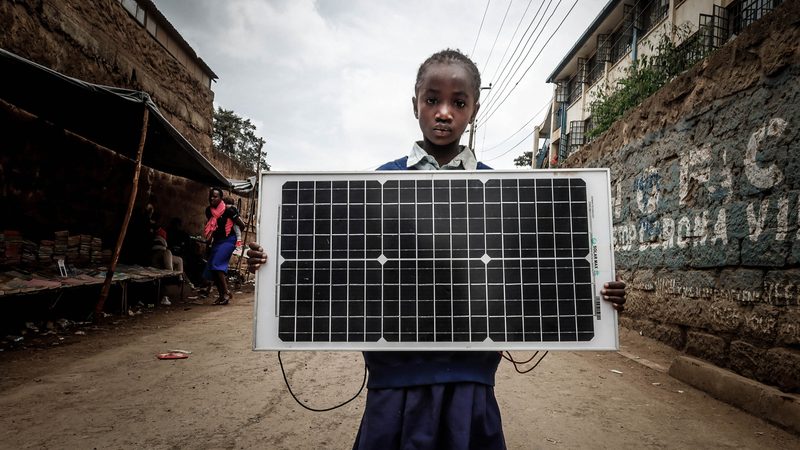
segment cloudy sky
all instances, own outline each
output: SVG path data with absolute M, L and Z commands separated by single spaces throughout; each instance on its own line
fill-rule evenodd
M 553 87 L 544 81 L 603 7 L 607 0 L 488 0 L 463 0 L 226 0 L 155 0 L 155 4 L 220 78 L 214 85 L 215 104 L 250 119 L 266 141 L 267 158 L 274 170 L 368 170 L 406 154 L 421 134 L 412 113 L 413 86 L 418 65 L 433 53 L 447 47 L 460 49 L 473 57 L 482 73 L 484 87 L 492 83 L 493 89 L 483 91 L 475 148 L 479 159 L 496 168 L 513 168 L 513 159 L 532 147 L 532 127 L 542 121 Z

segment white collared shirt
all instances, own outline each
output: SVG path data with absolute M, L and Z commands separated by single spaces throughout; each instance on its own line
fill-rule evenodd
M 441 167 L 434 157 L 429 154 L 421 147 L 420 142 L 415 142 L 411 152 L 408 156 L 407 163 L 407 168 L 413 168 L 417 170 L 476 170 L 477 166 L 477 162 L 471 150 L 465 146 L 461 146 L 462 151 L 449 162 Z

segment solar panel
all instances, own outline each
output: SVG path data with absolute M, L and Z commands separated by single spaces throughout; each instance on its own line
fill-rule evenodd
M 555 171 L 399 171 L 347 173 L 264 173 L 261 182 L 258 237 L 271 258 L 257 276 L 255 348 L 265 350 L 283 349 L 376 350 L 559 349 L 612 349 L 617 347 L 616 313 L 598 297 L 603 282 L 613 279 L 609 176 L 606 169 Z

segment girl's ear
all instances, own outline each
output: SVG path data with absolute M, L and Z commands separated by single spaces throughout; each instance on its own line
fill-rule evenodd
M 470 123 L 472 123 L 475 119 L 479 110 L 480 106 L 480 103 L 476 103 L 475 106 L 474 110 L 470 119 Z
M 415 96 L 413 97 L 412 98 L 412 104 L 414 115 L 414 117 L 418 119 L 418 113 L 417 100 Z

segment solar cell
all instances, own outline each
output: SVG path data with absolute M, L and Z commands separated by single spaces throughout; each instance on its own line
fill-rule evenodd
M 262 178 L 259 241 L 276 243 L 269 254 L 278 254 L 258 276 L 256 314 L 256 348 L 377 349 L 494 349 L 616 348 L 616 320 L 609 307 L 598 300 L 599 282 L 613 279 L 613 258 L 611 254 L 608 174 L 606 170 L 560 172 L 390 172 L 335 174 L 265 173 Z

